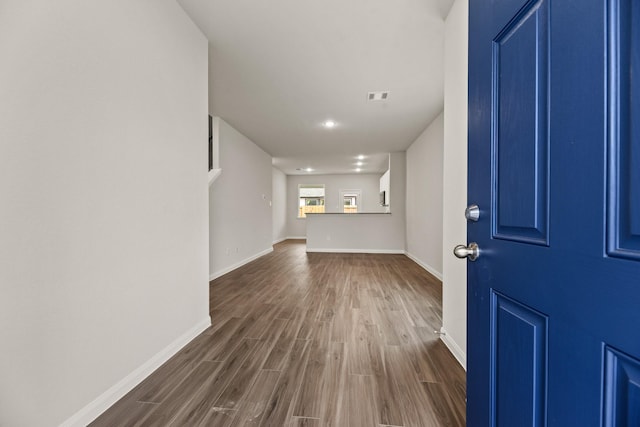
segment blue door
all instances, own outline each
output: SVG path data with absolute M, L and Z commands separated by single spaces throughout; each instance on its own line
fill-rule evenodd
M 470 0 L 469 57 L 469 203 L 479 205 L 479 219 L 468 223 L 468 243 L 477 242 L 480 253 L 476 261 L 468 261 L 468 425 L 513 427 L 536 426 L 640 426 L 640 0 Z

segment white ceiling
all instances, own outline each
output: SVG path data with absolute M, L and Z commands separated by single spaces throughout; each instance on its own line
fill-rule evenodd
M 313 173 L 354 173 L 357 154 L 367 156 L 361 173 L 386 171 L 383 153 L 405 150 L 443 108 L 443 65 L 444 19 L 454 0 L 271 0 L 178 0 L 182 6 L 210 40 L 210 110 L 240 131 L 273 157 L 273 164 L 287 174 L 307 174 L 295 168 L 313 168 Z M 388 101 L 367 102 L 367 92 L 390 90 Z M 338 123 L 334 129 L 326 129 L 321 125 L 328 118 Z

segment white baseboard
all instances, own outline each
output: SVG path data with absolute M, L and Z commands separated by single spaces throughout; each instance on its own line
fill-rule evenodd
M 288 239 L 287 237 L 283 237 L 283 238 L 278 239 L 272 242 L 272 245 L 274 245 L 284 241 Z
M 422 261 L 415 256 L 408 252 L 405 252 L 405 255 L 415 262 L 424 269 L 437 278 L 442 282 L 443 281 L 443 277 L 442 273 L 438 271 L 434 268 L 426 263 Z
M 142 365 L 118 382 L 60 425 L 60 427 L 67 427 L 86 426 L 94 420 L 157 369 L 170 358 L 183 348 L 183 347 L 211 325 L 211 319 L 208 315 L 207 317 L 182 335 Z
M 287 240 L 306 240 L 307 237 L 305 236 L 288 236 L 284 239 Z
M 466 355 L 465 353 L 458 344 L 447 332 L 443 326 L 441 330 L 440 338 L 447 347 L 452 354 L 463 368 L 466 372 Z
M 256 259 L 273 252 L 273 247 L 269 247 L 269 248 L 261 252 L 246 259 L 236 263 L 230 266 L 220 270 L 210 275 L 209 281 L 215 280 L 215 279 L 236 269 Z
M 389 249 L 360 249 L 338 248 L 311 248 L 307 247 L 306 252 L 331 253 L 358 253 L 381 254 L 403 254 L 406 252 L 403 250 Z

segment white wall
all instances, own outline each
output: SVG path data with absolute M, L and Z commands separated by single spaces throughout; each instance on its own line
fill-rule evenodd
M 90 2 L 79 0 L 4 0 L 0 9 L 0 242 L 0 426 L 54 426 L 73 418 L 77 425 L 85 425 L 137 380 L 208 324 L 208 245 L 206 148 L 207 130 L 207 41 L 174 0 L 157 0 Z M 123 379 L 119 387 L 106 392 Z
M 215 278 L 251 260 L 272 250 L 272 208 L 268 205 L 272 198 L 272 160 L 269 155 L 223 120 L 220 118 L 219 141 L 219 157 L 222 174 L 210 187 L 209 212 L 210 245 L 209 250 L 210 279 Z
M 440 114 L 411 145 L 407 151 L 407 184 L 406 213 L 407 255 L 437 277 L 442 280 L 443 241 L 442 239 L 443 211 L 442 201 L 443 197 L 443 148 L 444 142 L 443 123 L 443 114 Z
M 455 258 L 452 253 L 454 245 L 467 243 L 466 230 L 467 225 L 463 214 L 467 204 L 467 102 L 468 0 L 456 0 L 446 20 L 445 49 L 444 165 L 443 222 L 443 330 L 447 333 L 442 338 L 464 367 L 466 365 L 466 261 Z
M 406 248 L 406 152 L 392 152 L 390 155 L 389 169 L 390 175 L 390 203 L 389 208 L 392 215 L 392 220 L 390 225 L 394 234 L 402 239 L 402 247 Z
M 384 204 L 385 204 L 384 208 L 386 212 L 390 212 L 390 171 L 388 170 L 380 177 L 380 186 L 379 188 L 380 192 L 385 192 Z
M 358 202 L 362 204 L 361 212 L 384 212 L 384 208 L 379 205 L 379 181 L 382 174 L 345 174 L 341 175 L 287 175 L 287 202 L 286 206 L 287 226 L 287 237 L 306 238 L 306 219 L 298 218 L 298 184 L 325 184 L 325 212 L 342 212 L 342 207 L 340 199 L 340 190 L 362 189 L 362 200 Z
M 358 253 L 405 253 L 404 233 L 397 233 L 397 214 L 377 213 L 372 214 L 309 214 L 306 219 L 307 245 L 307 252 Z
M 287 191 L 287 176 L 281 171 L 274 167 L 272 170 L 272 225 L 273 241 L 274 243 L 279 242 L 285 239 L 287 235 L 286 225 L 287 221 L 286 215 Z

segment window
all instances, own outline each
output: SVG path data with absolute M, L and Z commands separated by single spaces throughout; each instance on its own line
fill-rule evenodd
M 299 185 L 299 195 L 298 214 L 298 218 L 305 218 L 307 213 L 325 213 L 325 189 L 324 185 Z
M 340 196 L 343 203 L 343 213 L 358 213 L 358 206 L 361 199 L 361 190 L 340 190 Z

